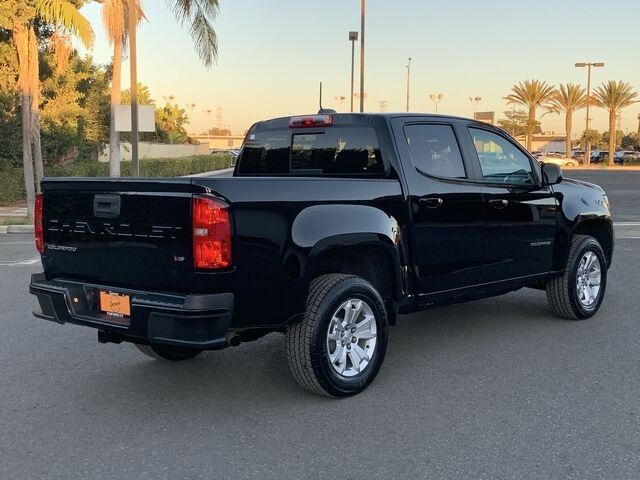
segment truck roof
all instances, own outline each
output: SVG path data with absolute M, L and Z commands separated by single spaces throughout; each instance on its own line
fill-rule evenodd
M 395 118 L 402 118 L 406 117 L 415 118 L 422 118 L 430 120 L 453 121 L 460 121 L 477 123 L 482 125 L 491 127 L 491 125 L 469 118 L 458 116 L 437 114 L 410 112 L 361 113 L 357 112 L 351 113 L 329 113 L 323 112 L 322 114 L 332 115 L 335 124 L 337 120 L 342 120 L 338 123 L 350 123 L 349 120 L 354 123 L 368 123 L 374 119 L 380 119 L 389 120 Z M 259 126 L 277 128 L 287 127 L 290 119 L 294 117 L 307 116 L 311 117 L 321 114 L 317 113 L 303 114 L 279 117 L 269 119 L 256 122 L 252 127 L 252 129 Z

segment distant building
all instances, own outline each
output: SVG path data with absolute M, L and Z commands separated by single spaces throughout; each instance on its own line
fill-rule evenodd
M 481 122 L 487 123 L 491 125 L 495 125 L 495 116 L 496 118 L 495 112 L 491 111 L 492 112 L 475 112 L 474 115 L 474 119 Z
M 551 152 L 561 152 L 565 153 L 566 147 L 565 140 L 566 142 L 566 135 L 559 135 L 552 133 L 545 133 L 541 134 L 533 134 L 532 151 Z M 515 137 L 521 145 L 526 146 L 526 137 L 524 136 Z
M 239 149 L 241 146 L 245 136 L 233 135 L 190 135 L 190 137 L 199 142 L 204 144 L 208 144 L 210 150 L 224 150 Z

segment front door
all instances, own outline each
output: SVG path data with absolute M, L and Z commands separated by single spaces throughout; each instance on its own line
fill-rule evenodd
M 558 205 L 551 187 L 542 185 L 539 165 L 508 138 L 495 132 L 479 128 L 468 128 L 477 152 L 483 180 L 483 191 L 485 215 L 485 237 L 483 282 L 492 282 L 534 275 L 550 271 L 552 266 L 554 241 L 556 232 Z

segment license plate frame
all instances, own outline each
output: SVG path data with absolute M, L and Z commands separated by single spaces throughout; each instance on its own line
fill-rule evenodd
M 129 320 L 131 315 L 131 299 L 130 295 L 125 294 L 118 292 L 102 290 L 99 290 L 99 310 L 115 320 L 120 322 Z

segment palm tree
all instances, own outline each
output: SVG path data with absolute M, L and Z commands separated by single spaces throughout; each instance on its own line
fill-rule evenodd
M 554 87 L 546 82 L 538 80 L 525 80 L 524 82 L 520 82 L 512 87 L 511 93 L 504 99 L 510 102 L 528 107 L 528 120 L 526 140 L 526 148 L 531 151 L 532 145 L 534 125 L 536 124 L 536 108 L 548 106 L 553 95 Z
M 622 81 L 610 81 L 603 84 L 594 91 L 594 98 L 596 105 L 609 111 L 609 166 L 614 166 L 614 156 L 616 144 L 616 118 L 618 111 L 631 105 L 636 102 L 637 95 L 630 84 Z
M 72 32 L 89 48 L 93 43 L 93 32 L 88 21 L 79 12 L 75 5 L 67 0 L 37 0 L 28 4 L 17 4 L 10 21 L 12 37 L 18 56 L 19 68 L 18 87 L 22 95 L 23 166 L 29 218 L 33 217 L 36 189 L 40 189 L 40 184 L 43 174 L 43 166 L 39 130 L 39 81 L 38 42 L 33 25 L 38 21 L 53 24 L 54 28 Z M 34 156 L 35 154 L 36 178 L 34 183 Z
M 109 43 L 113 45 L 112 81 L 111 85 L 110 140 L 109 158 L 110 176 L 119 178 L 121 160 L 119 132 L 115 128 L 115 114 L 116 106 L 121 104 L 121 78 L 123 49 L 126 45 L 128 34 L 128 0 L 105 0 L 102 4 L 102 17 Z M 138 24 L 145 17 L 138 0 L 136 0 L 137 7 L 136 18 Z
M 558 113 L 565 112 L 566 154 L 569 156 L 572 150 L 572 125 L 573 113 L 578 109 L 586 106 L 586 90 L 579 85 L 573 84 L 561 84 L 558 89 L 554 91 L 549 107 L 552 112 Z
M 103 0 L 103 19 L 109 40 L 114 46 L 111 100 L 112 109 L 110 131 L 110 176 L 118 176 L 120 171 L 120 158 L 119 135 L 115 130 L 114 121 L 114 114 L 115 106 L 121 103 L 121 71 L 122 51 L 128 35 L 128 0 Z M 219 0 L 170 0 L 169 4 L 178 22 L 189 29 L 196 50 L 201 60 L 206 67 L 212 66 L 218 54 L 217 37 L 212 24 L 217 16 L 219 8 Z M 138 0 L 136 0 L 138 7 L 137 17 L 138 23 L 145 17 Z

